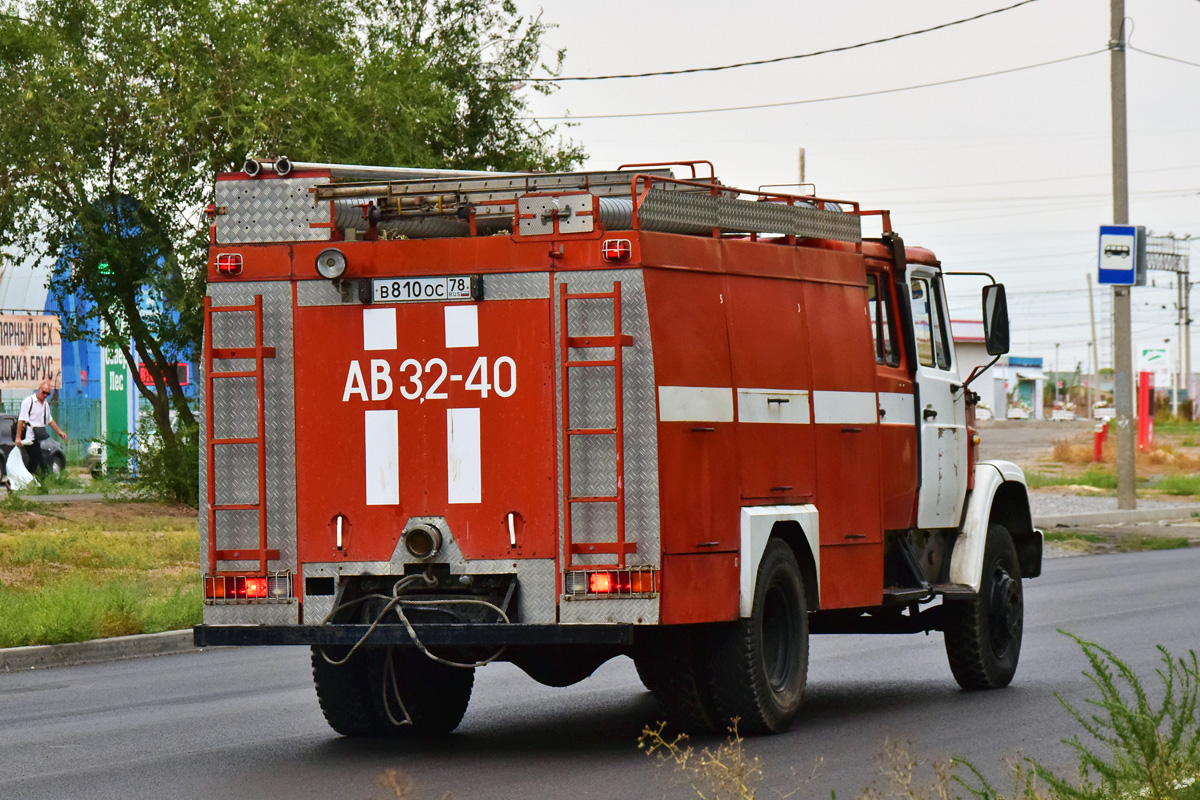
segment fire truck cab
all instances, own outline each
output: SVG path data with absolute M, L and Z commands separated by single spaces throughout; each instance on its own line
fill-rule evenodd
M 1042 534 L 1032 526 L 1023 472 L 1010 462 L 978 461 L 973 394 L 957 368 L 940 263 L 930 250 L 904 245 L 887 214 L 811 195 L 733 189 L 720 183 L 708 162 L 625 166 L 609 172 L 498 174 L 296 163 L 280 157 L 217 177 L 205 312 L 201 535 L 205 620 L 194 632 L 199 645 L 310 644 L 319 705 L 333 729 L 351 736 L 443 733 L 455 729 L 468 707 L 475 669 L 499 658 L 551 686 L 574 684 L 611 657 L 628 654 L 667 715 L 690 728 L 722 729 L 734 717 L 748 734 L 782 731 L 798 713 L 806 687 L 809 633 L 944 633 L 952 676 L 967 690 L 1007 686 L 1017 668 L 1023 625 L 1022 580 L 1041 574 Z M 982 293 L 988 353 L 1007 351 L 1008 325 L 1003 286 L 989 280 Z M 879 219 L 882 236 L 863 239 L 863 219 Z

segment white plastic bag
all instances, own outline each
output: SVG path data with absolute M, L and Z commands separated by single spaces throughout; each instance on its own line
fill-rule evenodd
M 14 491 L 20 490 L 36 482 L 35 478 L 26 467 L 23 461 L 20 448 L 13 446 L 6 461 L 7 476 Z

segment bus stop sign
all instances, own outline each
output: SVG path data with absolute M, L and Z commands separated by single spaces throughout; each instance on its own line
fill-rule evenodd
M 1101 225 L 1100 229 L 1098 258 L 1099 262 L 1098 280 L 1099 284 L 1118 285 L 1146 285 L 1146 235 L 1144 226 L 1116 225 Z

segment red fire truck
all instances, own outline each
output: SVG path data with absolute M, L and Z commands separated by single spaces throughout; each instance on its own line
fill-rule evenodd
M 944 633 L 952 675 L 967 690 L 1005 686 L 1014 676 L 1022 638 L 1022 579 L 1040 575 L 1043 537 L 1032 525 L 1023 472 L 1010 462 L 978 461 L 972 394 L 953 347 L 940 264 L 931 251 L 904 245 L 886 213 L 812 195 L 734 189 L 718 181 L 709 162 L 628 165 L 606 173 L 496 174 L 300 163 L 278 157 L 217 177 L 205 308 L 201 531 L 205 622 L 194 631 L 198 645 L 310 645 L 317 694 L 328 724 L 345 736 L 431 735 L 454 730 L 467 710 L 475 669 L 498 658 L 555 687 L 581 681 L 614 655 L 629 655 L 666 715 L 692 728 L 720 729 L 736 716 L 744 732 L 783 731 L 797 714 L 805 690 L 809 633 Z M 987 350 L 996 357 L 1008 348 L 1004 288 L 992 281 L 982 289 Z M 883 232 L 863 239 L 864 217 Z

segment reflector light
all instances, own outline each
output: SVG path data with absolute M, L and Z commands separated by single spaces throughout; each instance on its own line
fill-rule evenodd
M 204 598 L 207 603 L 216 603 L 276 602 L 287 601 L 294 597 L 292 577 L 288 572 L 264 576 L 222 575 L 209 575 L 204 577 Z
M 242 255 L 237 253 L 223 253 L 217 255 L 216 261 L 216 265 L 218 273 L 224 275 L 236 275 L 241 273 L 242 269 Z
M 626 239 L 611 239 L 602 241 L 602 255 L 605 260 L 611 262 L 626 262 L 631 259 L 632 249 L 630 240 Z
M 613 589 L 612 573 L 602 572 L 591 573 L 589 577 L 589 591 L 593 593 L 611 593 Z

